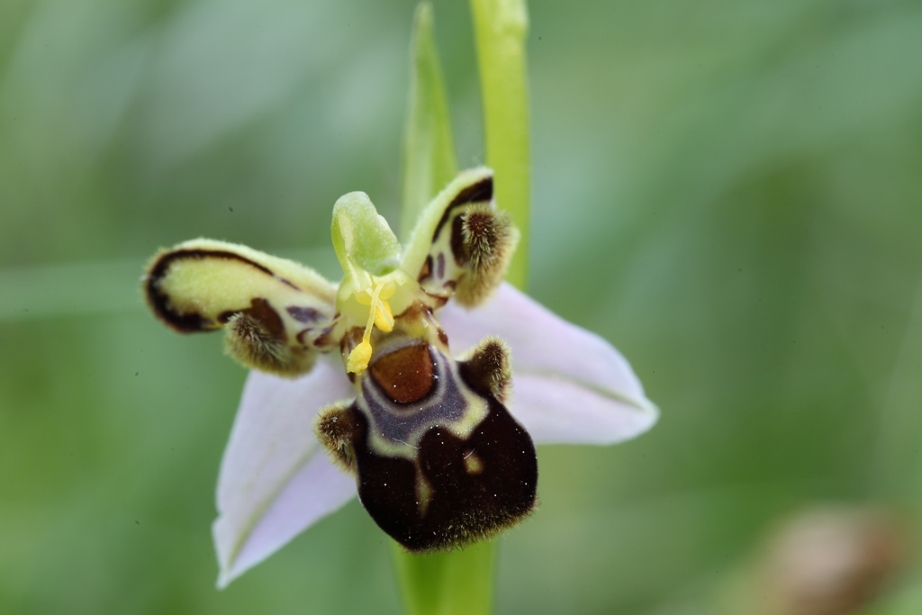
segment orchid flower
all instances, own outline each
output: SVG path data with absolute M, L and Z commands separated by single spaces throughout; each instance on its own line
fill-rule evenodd
M 143 282 L 149 305 L 163 322 L 182 333 L 224 329 L 226 352 L 251 369 L 221 467 L 217 495 L 218 516 L 213 529 L 220 566 L 220 587 L 266 558 L 319 519 L 343 506 L 356 495 L 379 526 L 409 551 L 422 552 L 456 547 L 489 537 L 521 521 L 535 506 L 538 466 L 533 443 L 613 443 L 636 436 L 653 426 L 658 414 L 626 360 L 607 341 L 561 319 L 502 280 L 517 239 L 517 230 L 493 202 L 493 172 L 485 167 L 463 172 L 425 208 L 404 248 L 363 192 L 342 196 L 333 208 L 332 239 L 345 276 L 338 286 L 300 264 L 230 243 L 198 239 L 162 251 L 152 259 Z

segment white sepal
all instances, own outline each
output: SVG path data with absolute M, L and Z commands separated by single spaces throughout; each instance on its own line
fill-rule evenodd
M 245 571 L 265 559 L 313 523 L 340 508 L 356 494 L 355 479 L 333 466 L 313 432 L 313 419 L 321 407 L 353 396 L 354 392 L 337 357 L 322 355 L 310 373 L 295 380 L 286 379 L 251 370 L 246 383 L 229 442 L 222 460 L 217 491 L 218 517 L 213 526 L 213 534 L 220 566 L 219 587 L 223 587 Z

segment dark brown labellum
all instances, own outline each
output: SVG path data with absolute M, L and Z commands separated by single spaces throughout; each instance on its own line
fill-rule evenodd
M 508 378 L 504 346 L 493 339 L 483 343 L 469 361 L 458 364 L 431 344 L 406 344 L 375 358 L 367 371 L 360 375 L 362 394 L 353 404 L 329 411 L 318 420 L 319 437 L 343 465 L 356 472 L 359 497 L 369 514 L 383 530 L 412 552 L 453 548 L 489 537 L 517 523 L 534 508 L 538 475 L 536 453 L 530 436 L 497 398 L 498 382 Z
M 491 398 L 489 414 L 468 438 L 460 438 L 448 430 L 437 427 L 429 428 L 419 442 L 415 460 L 411 460 L 378 454 L 360 441 L 367 437 L 368 421 L 359 413 L 359 427 L 353 439 L 356 453 L 359 497 L 368 512 L 381 528 L 410 551 L 423 551 L 445 549 L 487 538 L 513 525 L 532 510 L 536 498 L 537 466 L 535 451 L 530 437 L 497 400 Z

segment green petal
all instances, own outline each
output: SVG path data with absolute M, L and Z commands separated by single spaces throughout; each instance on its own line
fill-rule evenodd
M 396 237 L 385 219 L 379 215 L 365 192 L 351 192 L 338 199 L 333 210 L 332 239 L 337 256 L 347 277 L 354 277 L 357 273 L 356 268 L 377 276 L 383 275 L 392 271 L 398 266 L 401 247 Z

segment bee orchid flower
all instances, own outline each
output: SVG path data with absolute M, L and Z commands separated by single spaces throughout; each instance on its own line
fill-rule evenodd
M 507 216 L 493 205 L 493 172 L 482 167 L 461 173 L 424 209 L 406 246 L 402 246 L 364 193 L 347 193 L 333 206 L 333 244 L 345 275 L 337 286 L 306 267 L 238 245 L 203 239 L 190 241 L 156 254 L 142 282 L 151 309 L 168 326 L 183 333 L 224 329 L 226 353 L 251 369 L 221 466 L 217 492 L 218 517 L 213 527 L 223 586 L 283 546 L 302 531 L 358 495 L 367 512 L 384 531 L 412 553 L 449 549 L 490 537 L 522 520 L 535 506 L 538 474 L 534 443 L 611 444 L 649 430 L 659 415 L 626 360 L 605 340 L 563 320 L 502 280 L 518 236 Z

